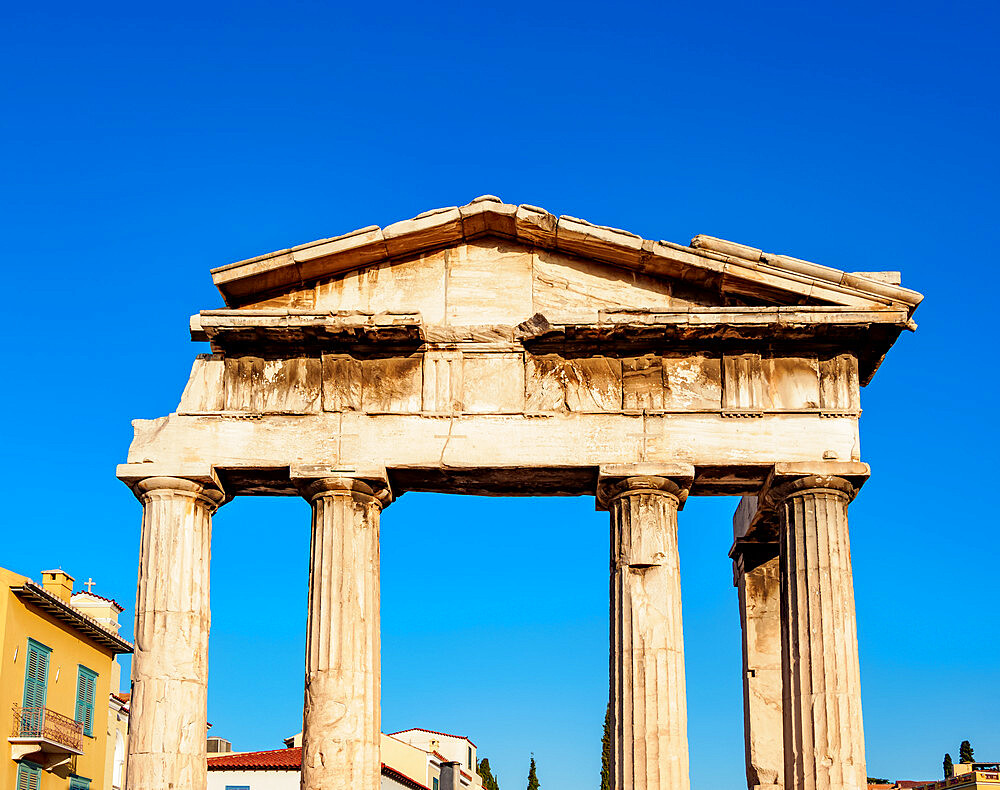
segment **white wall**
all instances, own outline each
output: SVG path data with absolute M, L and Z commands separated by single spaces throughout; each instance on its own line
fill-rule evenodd
M 228 786 L 245 786 L 253 790 L 300 790 L 300 772 L 296 770 L 274 771 L 216 771 L 208 771 L 208 790 L 224 790 Z M 410 790 L 411 789 L 383 775 L 381 779 L 381 790 Z
M 266 771 L 245 771 L 241 770 L 225 771 L 208 771 L 208 790 L 225 790 L 227 786 L 248 787 L 252 790 L 300 790 L 300 772 L 296 770 Z

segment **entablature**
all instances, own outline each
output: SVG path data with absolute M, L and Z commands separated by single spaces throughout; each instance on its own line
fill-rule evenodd
M 364 357 L 386 356 L 449 348 L 523 350 L 579 357 L 598 355 L 621 357 L 657 351 L 668 355 L 762 353 L 770 355 L 828 355 L 851 352 L 858 360 L 862 385 L 867 383 L 900 333 L 916 327 L 905 311 L 874 311 L 829 307 L 716 308 L 660 311 L 627 309 L 601 311 L 596 323 L 554 324 L 540 313 L 516 326 L 494 325 L 462 326 L 424 324 L 419 313 L 316 312 L 292 310 L 207 310 L 191 318 L 191 339 L 210 342 L 214 351 L 224 354 L 284 358 L 334 351 Z

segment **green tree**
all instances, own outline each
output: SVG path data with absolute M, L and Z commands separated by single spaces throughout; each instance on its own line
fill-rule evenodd
M 967 740 L 963 740 L 960 746 L 960 763 L 971 763 L 974 761 L 973 754 L 973 749 L 970 742 Z
M 607 707 L 602 740 L 602 762 L 600 790 L 610 790 L 611 732 L 611 721 L 610 702 Z
M 481 778 L 484 790 L 499 790 L 499 785 L 491 770 L 488 758 L 484 758 L 478 761 L 477 772 Z
M 952 778 L 954 774 L 953 762 L 950 753 L 946 753 L 943 762 L 944 779 Z
M 536 764 L 532 753 L 527 783 L 527 790 L 539 790 L 540 785 L 539 784 L 536 772 Z

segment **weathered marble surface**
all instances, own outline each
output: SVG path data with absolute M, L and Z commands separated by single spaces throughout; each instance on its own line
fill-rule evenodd
M 783 740 L 782 678 L 779 558 L 776 556 L 747 571 L 742 570 L 742 558 L 738 561 L 737 582 L 743 639 L 744 706 L 747 781 L 749 790 L 764 790 L 783 786 L 784 774 Z
M 612 472 L 599 481 L 598 501 L 611 512 L 611 719 L 612 723 L 611 754 L 612 787 L 616 790 L 683 790 L 690 786 L 679 555 L 677 545 L 677 513 L 687 491 L 669 477 L 642 475 L 619 478 Z M 694 470 L 684 470 L 681 485 L 689 483 Z
M 127 785 L 136 790 L 203 790 L 207 785 L 206 768 L 208 645 L 210 622 L 209 592 L 211 540 L 211 517 L 224 496 L 215 485 L 170 477 L 151 477 L 135 484 L 134 492 L 143 504 L 143 515 L 136 612 Z
M 302 782 L 303 790 L 340 790 L 345 787 L 377 788 L 380 781 L 380 629 L 379 524 L 382 502 L 376 494 L 381 483 L 340 476 L 301 481 L 303 494 L 312 504 L 312 521 L 303 731 Z
M 867 784 L 856 621 L 847 509 L 856 489 L 848 480 L 833 476 L 810 476 L 779 484 L 767 495 L 776 502 L 780 520 L 782 661 L 783 683 L 785 787 L 797 790 L 865 790 Z

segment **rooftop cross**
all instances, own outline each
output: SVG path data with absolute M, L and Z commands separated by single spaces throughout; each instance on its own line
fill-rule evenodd
M 83 584 L 87 587 L 87 593 L 92 593 L 92 587 L 94 586 L 95 582 L 93 582 L 92 578 L 88 578 L 88 581 Z

